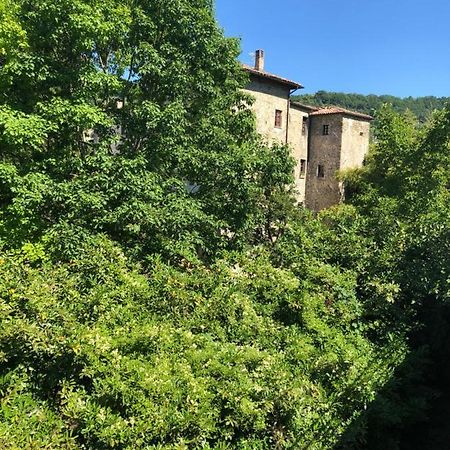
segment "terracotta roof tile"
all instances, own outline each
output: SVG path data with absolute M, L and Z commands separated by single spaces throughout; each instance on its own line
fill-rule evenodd
M 300 89 L 304 87 L 296 82 L 264 71 L 260 71 L 250 66 L 243 64 L 244 70 L 253 75 L 265 78 L 288 86 L 294 89 Z
M 373 120 L 372 116 L 357 112 L 338 107 L 325 107 L 317 110 L 309 114 L 312 116 L 324 115 L 333 114 L 339 114 L 346 115 L 367 120 Z

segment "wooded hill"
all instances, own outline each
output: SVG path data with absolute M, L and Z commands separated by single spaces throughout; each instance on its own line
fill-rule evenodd
M 436 97 L 432 96 L 420 97 L 411 97 L 402 98 L 390 95 L 365 95 L 353 93 L 349 93 L 329 92 L 321 90 L 314 94 L 308 94 L 295 96 L 294 99 L 303 103 L 318 106 L 334 105 L 372 115 L 376 111 L 380 109 L 383 104 L 391 104 L 394 110 L 399 113 L 403 113 L 409 110 L 422 122 L 426 121 L 430 116 L 434 110 L 440 110 L 444 108 L 446 103 L 450 102 L 450 97 Z

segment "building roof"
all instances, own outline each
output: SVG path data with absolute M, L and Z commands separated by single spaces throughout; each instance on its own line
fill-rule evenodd
M 269 73 L 265 71 L 260 71 L 250 66 L 243 64 L 244 70 L 253 75 L 267 79 L 278 83 L 283 84 L 293 89 L 302 89 L 303 85 L 291 80 Z
M 309 114 L 312 116 L 326 115 L 333 114 L 340 114 L 349 116 L 361 119 L 370 121 L 374 119 L 372 116 L 357 112 L 338 107 L 326 107 L 319 109 Z
M 304 104 L 300 102 L 291 100 L 291 102 L 290 102 L 292 106 L 300 108 L 310 113 L 315 112 L 313 111 L 317 111 L 321 108 L 315 106 L 309 105 Z

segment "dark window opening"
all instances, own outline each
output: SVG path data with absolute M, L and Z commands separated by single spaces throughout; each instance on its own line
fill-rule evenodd
M 308 121 L 308 118 L 307 117 L 303 117 L 302 126 L 302 135 L 305 135 L 306 133 Z
M 327 124 L 325 125 L 323 125 L 323 135 L 329 135 L 329 125 Z
M 317 172 L 317 177 L 322 178 L 324 178 L 325 174 L 324 173 L 324 166 L 322 165 L 318 165 Z
M 306 173 L 306 160 L 304 159 L 300 159 L 300 178 L 304 178 Z
M 275 110 L 275 127 L 277 128 L 281 128 L 282 126 L 282 111 L 280 110 Z

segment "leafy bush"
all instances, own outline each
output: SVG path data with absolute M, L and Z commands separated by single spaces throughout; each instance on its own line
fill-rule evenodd
M 372 400 L 378 388 L 390 374 L 385 356 L 380 364 L 380 350 L 370 343 L 358 325 L 361 307 L 355 296 L 355 279 L 328 266 L 312 268 L 304 279 L 271 264 L 265 254 L 231 255 L 210 267 L 199 266 L 186 271 L 171 267 L 155 257 L 148 276 L 141 275 L 131 266 L 120 250 L 100 235 L 80 249 L 76 259 L 68 263 L 52 265 L 39 249 L 28 247 L 19 253 L 3 255 L 0 267 L 3 317 L 1 334 L 3 407 L 2 422 L 9 427 L 18 422 L 36 449 L 41 445 L 98 448 L 211 448 L 293 448 L 313 444 L 324 449 L 332 444 L 361 407 Z M 20 446 L 24 435 L 9 433 L 3 437 L 5 445 Z M 28 410 L 36 410 L 36 420 L 24 423 Z M 12 413 L 17 402 L 22 406 L 17 413 Z M 401 354 L 401 348 L 397 348 L 395 358 Z

